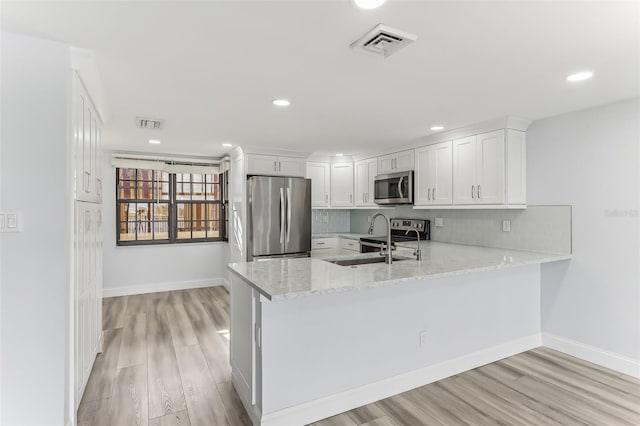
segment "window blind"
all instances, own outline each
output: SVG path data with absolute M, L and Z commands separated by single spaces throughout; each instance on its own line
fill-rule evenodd
M 141 156 L 137 157 L 114 155 L 111 160 L 112 167 L 119 168 L 125 168 L 144 169 L 164 171 L 168 173 L 215 174 L 219 173 L 220 167 L 219 160 L 205 159 L 192 159 L 176 158 L 174 159 L 166 157 L 159 158 L 145 157 Z

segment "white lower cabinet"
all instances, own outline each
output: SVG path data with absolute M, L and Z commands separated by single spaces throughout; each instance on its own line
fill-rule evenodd
M 451 205 L 453 201 L 452 195 L 453 183 L 453 171 L 452 142 L 448 141 L 416 149 L 416 158 L 414 183 L 414 205 Z
M 101 204 L 75 201 L 75 212 L 74 289 L 75 321 L 74 319 L 75 353 L 76 405 L 80 401 L 90 374 L 96 354 L 100 351 L 100 339 L 102 327 L 101 320 L 102 290 L 102 217 Z
M 358 252 L 360 251 L 360 245 L 359 240 L 357 240 L 346 238 L 341 237 L 339 240 L 341 250 L 342 249 Z
M 318 250 L 329 249 L 333 249 L 338 248 L 339 243 L 338 242 L 338 238 L 312 238 L 312 251 Z
M 353 163 L 349 162 L 350 163 L 331 163 L 331 188 L 330 205 L 333 207 L 350 207 L 354 205 L 354 199 L 353 195 L 354 185 Z

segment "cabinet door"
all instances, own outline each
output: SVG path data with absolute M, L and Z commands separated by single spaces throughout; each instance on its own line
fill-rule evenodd
M 95 198 L 98 203 L 102 202 L 102 139 L 102 134 L 101 123 L 97 121 L 95 148 L 94 152 L 95 154 Z
M 396 153 L 395 156 L 395 166 L 394 171 L 402 171 L 413 170 L 415 161 L 414 160 L 415 156 L 415 152 L 412 148 L 412 150 L 408 150 Z
M 368 178 L 367 187 L 367 192 L 365 196 L 366 205 L 371 206 L 377 206 L 374 201 L 374 197 L 375 177 L 378 173 L 378 164 L 377 159 L 367 159 Z
M 354 184 L 353 163 L 336 163 L 331 165 L 331 207 L 344 207 L 353 206 L 353 190 Z
M 453 204 L 476 204 L 477 194 L 477 159 L 476 136 L 471 136 L 453 141 Z
M 277 157 L 278 167 L 278 174 L 284 176 L 301 177 L 305 177 L 305 167 L 306 163 L 303 158 L 285 157 Z
M 251 154 L 247 154 L 247 174 L 254 175 L 278 175 L 278 164 L 276 156 L 265 155 Z
M 382 174 L 391 173 L 395 171 L 395 161 L 396 159 L 395 154 L 391 154 L 387 155 L 378 157 L 378 174 Z
M 368 193 L 369 189 L 369 178 L 368 161 L 366 160 L 356 162 L 354 167 L 355 171 L 355 206 L 363 206 L 367 205 L 366 197 Z
M 452 194 L 453 188 L 453 169 L 452 146 L 452 141 L 441 143 L 433 146 L 431 158 L 432 164 L 432 172 L 430 176 L 431 184 L 431 204 L 438 205 L 448 205 L 452 204 L 453 198 Z
M 432 204 L 431 196 L 432 184 L 432 173 L 434 162 L 434 150 L 432 146 L 427 146 L 415 150 L 415 164 L 414 187 L 414 205 L 428 205 Z
M 483 134 L 476 136 L 477 142 L 478 167 L 477 194 L 476 202 L 482 204 L 503 204 L 505 200 L 505 174 L 504 131 L 500 130 Z
M 308 162 L 306 166 L 307 170 L 306 177 L 311 179 L 311 187 L 312 207 L 329 207 L 330 176 L 330 165 L 327 163 L 322 163 Z
M 91 191 L 91 186 L 92 172 L 91 167 L 92 151 L 92 118 L 91 109 L 89 105 L 89 101 L 86 96 L 83 96 L 84 100 L 83 129 L 84 136 L 83 138 L 82 171 L 82 200 L 89 200 Z

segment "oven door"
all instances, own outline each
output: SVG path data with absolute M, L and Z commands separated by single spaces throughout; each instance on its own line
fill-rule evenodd
M 388 205 L 403 204 L 413 204 L 413 170 L 407 172 L 403 172 L 376 176 L 374 184 L 374 200 L 376 204 L 384 204 Z

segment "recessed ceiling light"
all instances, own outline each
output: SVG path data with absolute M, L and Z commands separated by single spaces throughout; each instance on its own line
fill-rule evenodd
M 343 155 L 343 153 L 336 153 L 335 156 L 338 157 L 342 157 Z
M 570 82 L 575 82 L 587 80 L 593 76 L 593 72 L 591 71 L 581 71 L 567 76 L 566 80 Z
M 355 3 L 359 8 L 368 10 L 377 8 L 383 5 L 386 1 L 387 0 L 354 0 Z
M 162 142 L 159 140 L 152 139 L 152 140 L 147 141 L 151 144 L 159 144 Z
M 440 125 L 435 125 L 437 126 L 433 126 L 429 129 L 433 131 L 443 130 L 444 128 L 444 127 Z
M 285 99 L 275 99 L 271 102 L 275 105 L 278 106 L 285 107 L 290 105 L 290 101 Z
M 225 147 L 231 147 L 234 145 L 230 143 L 223 143 L 222 146 Z

